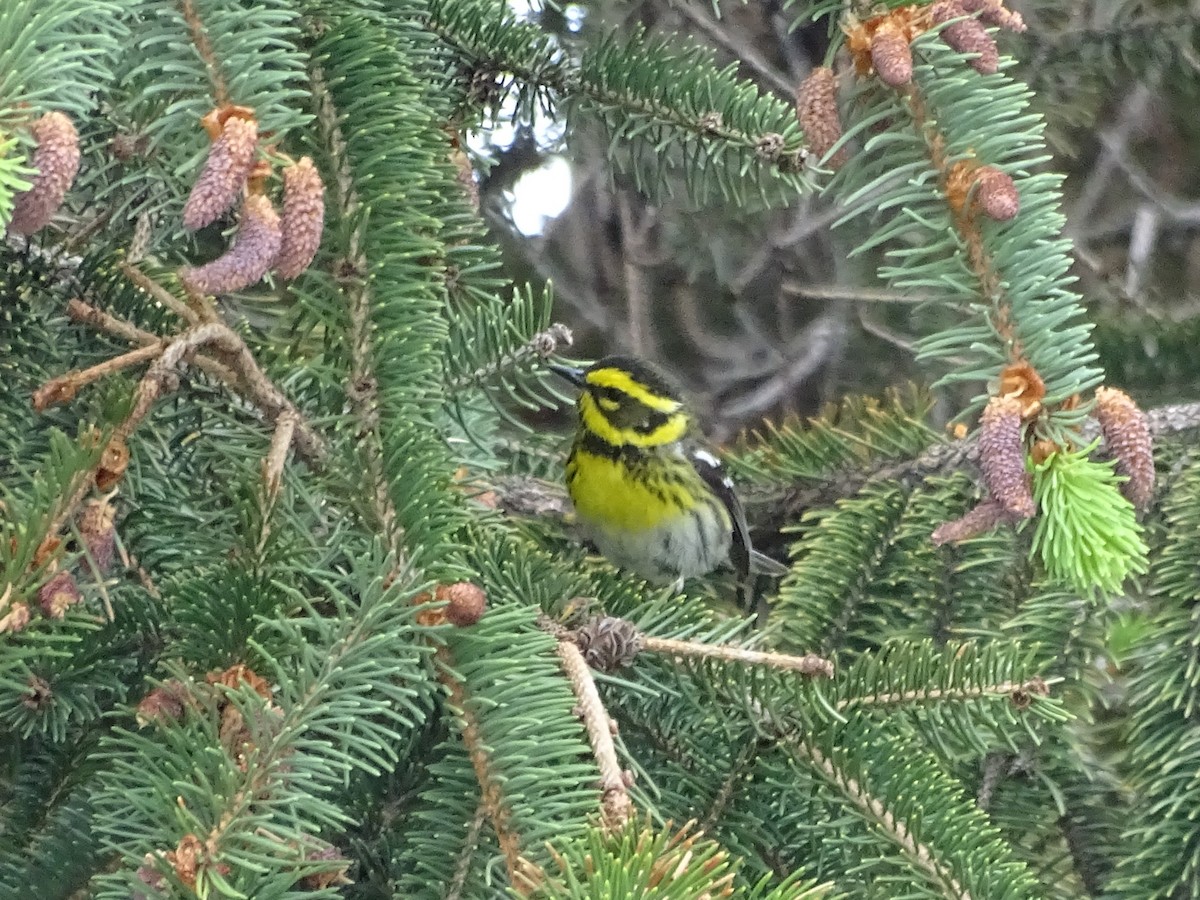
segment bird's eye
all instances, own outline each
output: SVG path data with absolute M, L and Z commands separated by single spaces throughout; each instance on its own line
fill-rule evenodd
M 595 391 L 597 403 L 603 409 L 610 412 L 620 409 L 622 398 L 621 392 L 611 387 L 604 387 Z

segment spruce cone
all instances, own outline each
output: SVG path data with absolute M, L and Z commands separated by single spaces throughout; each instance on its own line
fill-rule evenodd
M 982 166 L 976 173 L 976 183 L 975 204 L 990 218 L 997 221 L 1009 221 L 1019 212 L 1020 199 L 1014 181 L 1009 175 L 992 166 Z
M 219 258 L 198 268 L 184 267 L 180 272 L 180 278 L 189 288 L 199 293 L 216 295 L 236 291 L 256 282 L 264 276 L 278 256 L 282 239 L 279 217 L 266 197 L 258 194 L 251 194 L 243 202 L 239 227 L 231 248 Z
M 284 279 L 294 279 L 310 265 L 320 245 L 324 219 L 323 183 L 317 170 L 308 156 L 283 171 L 284 188 L 283 209 L 281 217 L 282 241 L 274 269 Z
M 797 89 L 796 111 L 810 150 L 817 159 L 822 159 L 843 135 L 836 99 L 836 82 L 832 70 L 826 66 L 814 69 Z M 828 165 L 835 170 L 841 167 L 850 156 L 844 147 L 828 160 Z
M 1003 6 L 1002 0 L 958 0 L 965 13 L 979 13 L 982 21 L 990 25 L 1002 28 L 1018 33 L 1023 33 L 1027 27 L 1020 13 L 1009 10 Z
M 896 24 L 884 21 L 871 37 L 870 52 L 872 63 L 880 79 L 890 87 L 900 87 L 911 82 L 913 71 L 913 62 L 909 43 L 903 32 Z
M 596 617 L 575 630 L 574 639 L 588 665 L 600 671 L 612 671 L 629 665 L 642 649 L 642 636 L 633 624 L 623 619 L 610 617 Z
M 1008 512 L 1020 518 L 1028 518 L 1034 516 L 1035 506 L 1031 488 L 1031 480 L 1025 469 L 1025 455 L 1022 431 L 1022 404 L 1018 399 L 1009 397 L 993 397 L 983 411 L 978 446 L 981 466 L 985 482 L 992 497 Z
M 944 523 L 934 530 L 931 537 L 934 544 L 940 546 L 946 543 L 957 542 L 976 537 L 988 532 L 1002 524 L 1014 524 L 1021 519 L 1015 516 L 996 500 L 988 498 L 984 500 L 960 518 Z
M 177 679 L 171 679 L 152 689 L 138 704 L 135 711 L 135 717 L 140 727 L 157 722 L 177 722 L 182 720 L 188 709 L 196 704 L 187 684 Z
M 230 208 L 245 183 L 253 165 L 257 142 L 257 123 L 252 119 L 231 116 L 224 123 L 220 136 L 212 145 L 203 169 L 192 189 L 184 207 L 183 222 L 186 229 L 195 230 L 210 224 Z
M 46 615 L 55 618 L 62 619 L 69 608 L 82 600 L 82 596 L 74 578 L 69 571 L 61 571 L 40 588 L 38 595 L 39 604 Z
M 1129 479 L 1121 485 L 1122 494 L 1138 509 L 1145 509 L 1153 499 L 1156 473 L 1154 466 L 1152 440 L 1146 415 L 1126 393 L 1115 388 L 1101 387 L 1096 390 L 1096 403 L 1095 412 L 1106 444 L 1117 461 L 1116 470 Z
M 979 54 L 968 62 L 975 69 L 982 74 L 992 74 L 998 70 L 999 54 L 995 42 L 987 32 L 983 24 L 973 17 L 965 20 L 956 22 L 942 29 L 940 35 L 944 42 L 957 52 Z M 933 21 L 939 25 L 965 15 L 966 11 L 959 0 L 940 0 L 931 7 Z
M 448 603 L 443 611 L 445 620 L 458 627 L 474 625 L 480 620 L 486 611 L 487 598 L 485 592 L 479 587 L 469 582 L 460 582 L 438 587 L 435 595 L 437 600 L 447 599 Z
M 32 165 L 37 171 L 31 189 L 15 196 L 11 220 L 8 227 L 9 233 L 29 235 L 38 231 L 50 222 L 60 207 L 78 171 L 80 158 L 77 132 L 71 120 L 61 112 L 49 112 L 33 123 L 30 130 L 37 143 L 32 159 Z

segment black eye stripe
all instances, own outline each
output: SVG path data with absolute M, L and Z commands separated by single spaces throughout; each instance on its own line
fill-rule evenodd
M 649 413 L 644 421 L 634 426 L 635 431 L 642 434 L 650 434 L 667 423 L 670 417 L 668 414 L 657 411 L 653 411 Z

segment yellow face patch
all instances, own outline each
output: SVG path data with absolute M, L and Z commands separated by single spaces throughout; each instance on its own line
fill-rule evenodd
M 669 416 L 664 423 L 648 432 L 619 427 L 613 424 L 601 408 L 607 409 L 604 398 L 596 399 L 586 391 L 579 397 L 578 408 L 582 424 L 586 430 L 594 434 L 604 442 L 615 446 L 630 445 L 642 447 L 659 446 L 681 440 L 687 432 L 690 421 L 685 413 L 677 412 Z
M 632 377 L 629 373 L 617 368 L 604 368 L 589 371 L 585 377 L 586 384 L 600 388 L 610 388 L 626 394 L 650 408 L 660 412 L 671 413 L 677 412 L 682 406 L 680 401 L 654 393 Z

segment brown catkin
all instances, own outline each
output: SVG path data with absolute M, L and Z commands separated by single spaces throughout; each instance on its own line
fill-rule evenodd
M 884 21 L 871 37 L 870 52 L 873 66 L 880 79 L 890 87 L 900 87 L 911 82 L 913 71 L 913 61 L 909 43 L 903 31 L 895 24 Z
M 943 28 L 940 33 L 942 40 L 953 49 L 962 53 L 979 54 L 968 62 L 974 68 L 982 74 L 992 74 L 998 70 L 999 56 L 998 49 L 995 42 L 987 32 L 983 24 L 973 17 L 955 22 Z M 939 25 L 967 14 L 959 0 L 940 0 L 932 5 L 931 10 L 933 21 Z
M 979 13 L 982 21 L 990 25 L 1006 29 L 1013 32 L 1020 33 L 1025 32 L 1027 27 L 1020 13 L 1005 8 L 1001 0 L 958 0 L 965 13 Z
M 48 112 L 29 127 L 37 145 L 32 158 L 32 167 L 37 170 L 32 187 L 14 198 L 12 215 L 8 228 L 9 233 L 29 235 L 38 231 L 50 222 L 60 207 L 78 171 L 80 156 L 77 132 L 69 117 L 60 112 Z
M 195 230 L 210 224 L 230 208 L 246 181 L 254 162 L 257 140 L 257 123 L 252 119 L 231 116 L 225 121 L 220 135 L 211 147 L 206 162 L 189 195 L 183 211 L 183 222 L 186 229 Z
M 1025 467 L 1025 455 L 1022 431 L 1022 402 L 1013 397 L 993 397 L 983 411 L 978 445 L 980 462 L 985 482 L 993 499 L 997 501 L 1011 514 L 1025 519 L 1034 515 L 1035 508 L 1030 479 Z
M 797 89 L 796 106 L 797 116 L 806 138 L 808 148 L 817 159 L 822 159 L 843 135 L 836 97 L 836 81 L 832 70 L 826 66 L 814 69 Z M 826 162 L 833 169 L 840 168 L 850 156 L 844 146 Z
M 324 218 L 324 187 L 319 174 L 311 159 L 306 156 L 283 171 L 284 191 L 281 219 L 282 241 L 274 269 L 281 277 L 289 280 L 296 277 L 310 265 L 320 245 Z
M 1121 486 L 1122 492 L 1137 509 L 1145 509 L 1154 497 L 1155 475 L 1152 440 L 1147 417 L 1128 394 L 1115 388 L 1101 387 L 1096 390 L 1095 413 L 1106 444 L 1116 460 L 1117 471 L 1128 479 Z
M 992 166 L 982 166 L 975 174 L 976 185 L 975 204 L 988 217 L 997 221 L 1009 221 L 1019 213 L 1020 199 L 1013 179 L 1007 174 Z
M 984 500 L 960 518 L 944 523 L 934 530 L 931 537 L 934 544 L 939 546 L 946 543 L 962 541 L 979 536 L 1003 524 L 1011 524 L 1020 520 L 996 500 L 988 498 Z
M 216 295 L 239 290 L 260 280 L 271 267 L 278 255 L 281 244 L 281 231 L 280 220 L 268 198 L 262 195 L 252 194 L 243 203 L 238 231 L 229 250 L 219 258 L 197 268 L 186 267 L 180 271 L 180 278 L 188 287 L 199 293 Z

